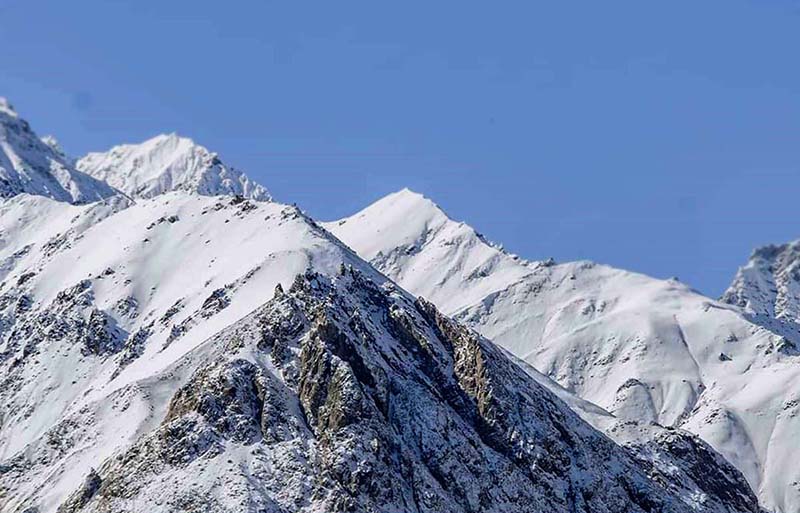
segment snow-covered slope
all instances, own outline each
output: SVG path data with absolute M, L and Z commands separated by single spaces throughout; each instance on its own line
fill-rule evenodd
M 598 433 L 540 384 L 548 379 L 523 370 L 489 342 L 439 314 L 431 304 L 414 300 L 295 208 L 270 202 L 174 192 L 132 202 L 122 197 L 81 207 L 22 194 L 0 205 L 0 509 L 13 512 L 140 511 L 572 511 L 757 512 L 756 501 L 741 475 L 697 440 L 677 431 L 637 450 L 625 450 Z M 574 400 L 580 409 L 592 411 L 592 406 Z
M 515 283 L 531 273 L 536 264 L 530 265 L 491 246 L 468 225 L 452 221 L 430 200 L 405 188 L 377 202 L 350 218 L 326 225 L 330 231 L 358 252 L 360 256 L 374 265 L 413 293 L 432 300 L 445 311 L 454 312 L 473 304 L 510 283 Z
M 660 280 L 590 262 L 528 262 L 489 244 L 469 226 L 450 220 L 433 202 L 406 189 L 381 200 L 349 218 L 325 224 L 329 230 L 406 289 L 433 302 L 446 313 L 471 326 L 580 397 L 603 408 L 622 420 L 653 422 L 688 429 L 709 442 L 743 472 L 768 508 L 785 512 L 800 510 L 800 470 L 793 463 L 800 455 L 800 448 L 791 438 L 800 431 L 800 422 L 795 411 L 800 403 L 800 361 L 793 332 L 753 323 L 739 308 L 704 297 L 678 281 Z
M 118 192 L 107 184 L 78 171 L 63 153 L 54 149 L 52 138 L 41 140 L 31 129 L 28 123 L 20 117 L 6 99 L 0 97 L 0 201 L 24 193 L 48 197 L 60 201 L 75 203 L 88 203 L 112 196 Z
M 211 196 L 218 195 L 238 195 L 254 200 L 265 201 L 271 199 L 268 191 L 262 186 L 254 182 L 241 172 L 224 164 L 216 154 L 195 143 L 190 139 L 173 134 L 157 136 L 140 144 L 130 144 L 117 146 L 106 152 L 91 153 L 78 160 L 77 165 L 79 170 L 107 183 L 135 198 L 150 198 L 168 191 L 183 190 Z

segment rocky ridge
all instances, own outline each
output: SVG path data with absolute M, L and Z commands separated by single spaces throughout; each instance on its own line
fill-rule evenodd
M 759 511 L 755 499 L 742 478 L 717 456 L 697 459 L 710 467 L 720 464 L 735 476 L 719 497 L 690 483 L 662 479 L 669 474 L 652 466 L 643 471 L 641 461 L 592 429 L 487 341 L 438 313 L 429 302 L 411 299 L 388 283 L 380 288 L 351 267 L 342 266 L 341 274 L 333 279 L 307 271 L 285 292 L 280 288 L 270 302 L 199 347 L 207 356 L 196 359 L 188 379 L 177 389 L 160 424 L 125 451 L 99 465 L 58 511 L 137 511 L 140 504 L 151 505 L 149 511 L 552 511 Z

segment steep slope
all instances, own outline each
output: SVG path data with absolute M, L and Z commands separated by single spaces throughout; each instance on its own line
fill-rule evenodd
M 28 123 L 20 117 L 5 98 L 0 98 L 0 201 L 24 193 L 43 196 L 61 201 L 79 204 L 95 201 L 118 194 L 112 187 L 77 170 L 62 152 L 57 151 L 48 140 L 43 141 L 32 131 Z
M 743 472 L 766 506 L 780 512 L 800 509 L 800 491 L 793 483 L 800 481 L 800 473 L 792 463 L 800 453 L 788 434 L 800 432 L 800 424 L 793 412 L 800 392 L 797 344 L 800 340 L 790 331 L 752 323 L 739 308 L 704 297 L 677 281 L 661 280 L 589 262 L 527 262 L 492 245 L 467 225 L 450 220 L 433 202 L 406 189 L 381 200 L 355 215 L 324 226 L 376 267 L 411 292 L 432 301 L 446 313 L 466 323 L 580 397 L 603 408 L 622 420 L 642 421 L 689 429 L 710 443 Z M 597 426 L 609 430 L 614 424 L 602 423 Z
M 260 201 L 270 200 L 270 195 L 265 188 L 251 180 L 241 172 L 224 164 L 216 154 L 186 138 L 173 134 L 157 136 L 142 143 L 117 146 L 106 152 L 91 153 L 78 160 L 76 167 L 87 174 L 104 181 L 135 198 L 150 198 L 166 192 L 180 190 L 211 196 L 220 195 L 237 195 Z

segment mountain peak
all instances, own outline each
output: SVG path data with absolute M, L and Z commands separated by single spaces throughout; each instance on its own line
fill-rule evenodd
M 800 241 L 777 245 L 773 244 L 762 246 L 755 249 L 745 265 L 739 268 L 732 283 L 722 296 L 722 301 L 744 308 L 748 313 L 770 317 L 785 321 L 800 322 L 800 249 Z
M 456 311 L 460 307 L 497 290 L 497 282 L 481 279 L 493 271 L 509 282 L 515 282 L 531 272 L 528 263 L 502 250 L 489 242 L 467 224 L 453 220 L 434 202 L 421 194 L 405 188 L 381 199 L 350 217 L 325 224 L 326 228 L 392 279 L 418 294 L 443 305 L 450 311 Z
M 769 244 L 762 246 L 756 247 L 752 252 L 749 259 L 751 261 L 760 259 L 767 260 L 773 260 L 781 255 L 785 251 L 797 250 L 800 246 L 800 240 L 788 243 L 780 244 Z
M 448 223 L 453 223 L 439 207 L 428 198 L 407 188 L 397 191 L 378 200 L 357 214 L 330 224 L 329 229 L 339 237 L 352 242 L 359 239 L 357 244 L 368 260 L 384 252 L 388 242 L 391 247 L 414 247 L 432 230 L 436 230 Z
M 386 195 L 352 217 L 373 217 L 379 213 L 383 217 L 388 216 L 404 223 L 408 223 L 418 228 L 423 224 L 454 222 L 440 206 L 432 200 L 424 195 L 406 187 L 396 192 Z
M 134 197 L 149 198 L 172 190 L 183 190 L 211 196 L 218 195 L 240 195 L 254 200 L 267 201 L 271 199 L 267 189 L 251 180 L 243 173 L 223 163 L 217 154 L 190 139 L 173 132 L 158 135 L 138 144 L 117 145 L 106 152 L 90 153 L 78 161 L 77 165 L 80 170 L 99 179 L 103 180 Z
M 7 98 L 0 96 L 0 113 L 16 118 L 17 114 L 14 108 L 8 100 Z
M 25 120 L 20 118 L 8 100 L 0 97 L 0 199 L 12 197 L 24 193 L 48 197 L 55 200 L 73 203 L 86 203 L 96 201 L 113 195 L 118 192 L 108 185 L 78 171 L 62 152 L 56 150 L 48 141 L 40 139 Z
M 188 137 L 183 136 L 175 132 L 170 132 L 168 133 L 161 133 L 143 142 L 142 145 L 161 146 L 167 145 L 175 147 L 189 148 L 194 147 L 203 147 Z
M 387 197 L 396 196 L 402 197 L 415 198 L 421 200 L 425 200 L 433 203 L 432 201 L 421 193 L 415 191 L 407 187 L 403 187 L 403 188 L 395 192 L 388 195 Z
M 397 207 L 411 209 L 424 209 L 429 213 L 434 215 L 438 214 L 447 216 L 441 207 L 432 200 L 422 194 L 405 187 L 398 191 L 392 193 L 377 201 L 374 205 L 378 205 L 385 202 L 390 203 L 393 207 Z
M 62 147 L 60 143 L 53 135 L 47 135 L 40 138 L 42 142 L 50 148 L 57 154 L 63 158 L 66 158 L 66 154 Z

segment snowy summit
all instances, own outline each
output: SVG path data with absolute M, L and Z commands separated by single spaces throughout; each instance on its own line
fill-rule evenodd
M 79 204 L 95 201 L 114 195 L 118 192 L 106 183 L 78 171 L 66 157 L 36 135 L 25 120 L 20 117 L 7 99 L 0 97 L 0 199 L 12 197 L 24 193 L 48 197 L 56 200 Z
M 106 152 L 90 153 L 77 162 L 77 168 L 83 172 L 105 182 L 135 198 L 150 198 L 169 191 L 182 190 L 209 196 L 222 195 L 237 195 L 259 201 L 267 201 L 271 199 L 267 189 L 251 180 L 243 173 L 223 163 L 217 154 L 187 138 L 173 133 L 157 136 L 139 144 L 129 144 L 117 146 Z

